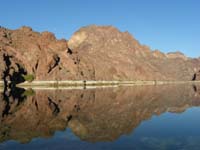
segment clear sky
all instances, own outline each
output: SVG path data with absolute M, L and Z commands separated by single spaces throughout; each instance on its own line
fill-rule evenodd
M 179 50 L 180 51 L 191 57 L 196 57 L 200 56 L 200 0 L 0 0 L 1 7 L 0 8 L 0 25 L 12 29 L 16 29 L 23 25 L 30 26 L 37 31 L 49 31 L 55 33 L 56 37 L 69 39 L 72 34 L 78 29 L 83 26 L 94 24 L 101 25 L 112 25 L 118 28 L 122 31 L 129 31 L 141 43 L 150 46 L 152 50 L 158 49 L 164 52 L 175 51 Z

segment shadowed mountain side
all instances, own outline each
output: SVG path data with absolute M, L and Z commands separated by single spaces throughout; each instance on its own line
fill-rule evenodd
M 49 137 L 53 136 L 54 132 L 58 130 L 64 130 L 68 127 L 71 128 L 74 133 L 83 140 L 92 142 L 105 141 L 111 141 L 115 140 L 124 134 L 129 134 L 143 121 L 149 119 L 154 115 L 159 115 L 165 112 L 169 112 L 180 113 L 186 110 L 187 108 L 200 105 L 200 94 L 197 86 L 185 85 L 171 86 L 148 86 L 126 87 L 102 89 L 80 90 L 71 90 L 63 91 L 65 90 L 45 91 L 27 92 L 23 95 L 29 95 L 27 99 L 18 104 L 18 99 L 10 99 L 10 107 L 8 115 L 3 117 L 1 114 L 0 133 L 0 141 L 2 142 L 13 139 L 23 143 L 31 141 L 31 139 L 38 137 Z M 2 113 L 7 104 L 1 96 L 0 105 L 0 111 Z
M 63 39 L 58 41 L 53 34 L 49 32 L 43 32 L 41 33 L 32 31 L 32 29 L 28 27 L 22 27 L 16 30 L 11 30 L 4 28 L 0 28 L 0 58 L 4 56 L 3 55 L 9 56 L 11 58 L 10 61 L 11 63 L 9 67 L 13 69 L 9 70 L 9 76 L 14 76 L 13 70 L 18 70 L 15 64 L 19 64 L 26 72 L 28 74 L 34 75 L 36 80 L 59 80 L 81 79 L 79 77 L 77 65 L 75 64 L 75 60 L 78 56 L 74 53 L 72 53 L 70 49 L 68 49 L 67 41 Z M 8 66 L 4 60 L 5 59 L 0 59 L 0 71 L 1 76 L 4 76 L 4 71 Z

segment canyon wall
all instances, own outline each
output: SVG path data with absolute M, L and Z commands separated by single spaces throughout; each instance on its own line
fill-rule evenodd
M 194 59 L 186 57 L 183 53 L 177 52 L 165 54 L 157 50 L 153 51 L 147 46 L 142 45 L 127 32 L 121 32 L 117 29 L 111 26 L 96 26 L 94 25 L 90 26 L 84 27 L 74 33 L 74 34 L 68 41 L 63 39 L 58 41 L 53 34 L 49 32 L 43 32 L 41 33 L 33 31 L 30 27 L 22 27 L 15 30 L 11 30 L 0 27 L 0 74 L 2 79 L 11 80 L 17 82 L 22 82 L 22 75 L 27 74 L 34 75 L 35 80 L 184 80 L 188 81 L 192 80 L 196 80 L 200 79 L 197 75 L 200 69 L 200 59 Z

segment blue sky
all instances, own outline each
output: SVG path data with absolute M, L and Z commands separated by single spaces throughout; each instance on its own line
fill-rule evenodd
M 191 57 L 196 57 L 200 56 L 200 0 L 123 0 L 0 0 L 1 5 L 0 14 L 0 25 L 12 29 L 16 29 L 23 25 L 30 26 L 37 31 L 45 31 L 47 30 L 55 33 L 56 37 L 69 39 L 74 32 L 81 27 L 92 24 L 103 25 L 112 25 L 118 28 L 122 31 L 129 31 L 141 43 L 149 46 L 153 49 L 158 49 L 164 52 L 175 51 L 179 50 Z

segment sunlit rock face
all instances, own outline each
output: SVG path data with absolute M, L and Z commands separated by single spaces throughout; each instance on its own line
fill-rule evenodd
M 82 28 L 75 33 L 69 41 L 69 47 L 79 54 L 80 60 L 89 64 L 94 68 L 94 74 L 96 80 L 192 80 L 195 71 L 194 67 L 199 69 L 200 60 L 188 58 L 183 54 L 179 52 L 164 54 L 157 50 L 153 52 L 148 46 L 142 45 L 136 40 L 127 32 L 121 32 L 114 27 L 110 26 L 97 26 L 93 25 Z M 87 74 L 84 69 L 84 74 Z
M 76 32 L 72 36 L 68 41 L 63 39 L 59 41 L 51 32 L 43 32 L 41 33 L 33 31 L 30 27 L 22 27 L 16 30 L 11 30 L 4 28 L 0 28 L 0 74 L 3 79 L 5 68 L 12 68 L 7 76 L 14 76 L 13 72 L 17 72 L 19 74 L 31 74 L 35 76 L 36 80 L 192 80 L 196 70 L 200 70 L 200 60 L 188 58 L 179 52 L 164 54 L 157 50 L 153 51 L 147 46 L 140 44 L 132 35 L 127 32 L 122 32 L 111 26 L 99 26 L 94 25 L 81 28 Z M 4 56 L 9 57 L 10 65 L 6 63 Z M 19 72 L 23 69 L 23 73 Z
M 17 98 L 16 95 L 7 96 L 3 95 L 0 98 L 0 110 L 1 114 L 0 119 L 0 141 L 2 142 L 10 140 L 16 140 L 22 143 L 28 142 L 37 137 L 51 137 L 56 131 L 65 130 L 66 128 L 70 128 L 74 134 L 83 140 L 92 142 L 105 141 L 112 141 L 117 139 L 121 136 L 135 131 L 133 130 L 140 125 L 142 121 L 149 119 L 154 115 L 159 115 L 165 112 L 181 113 L 187 109 L 187 108 L 200 105 L 200 96 L 199 87 L 194 85 L 172 85 L 170 86 L 147 86 L 127 87 L 113 88 L 97 89 L 75 90 L 60 90 L 50 91 L 46 90 L 32 91 L 33 90 L 25 91 L 21 90 Z

